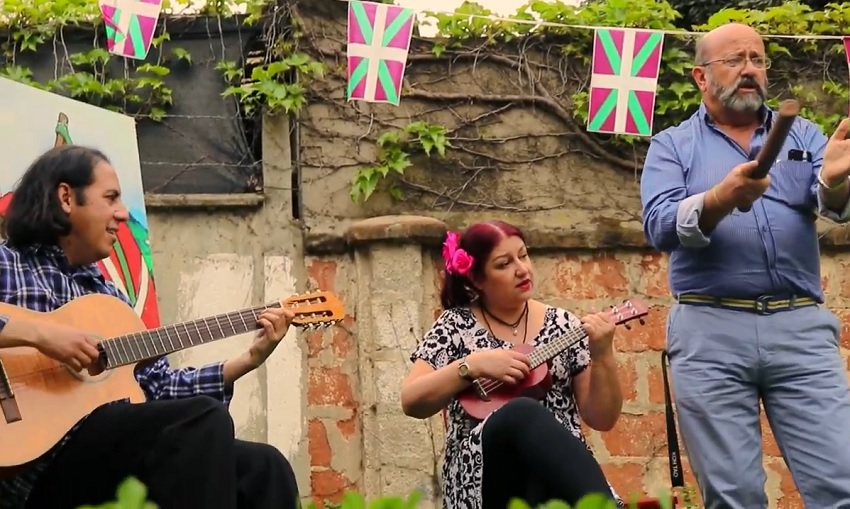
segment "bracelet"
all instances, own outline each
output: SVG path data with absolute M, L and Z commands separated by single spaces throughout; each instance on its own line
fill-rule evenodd
M 828 191 L 833 191 L 841 187 L 848 182 L 847 177 L 837 184 L 833 186 L 829 186 L 825 181 L 822 176 L 821 172 L 818 172 L 817 177 L 817 181 L 819 185 Z

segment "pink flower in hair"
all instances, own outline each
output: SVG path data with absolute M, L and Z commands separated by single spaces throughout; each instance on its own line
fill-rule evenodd
M 454 270 L 457 274 L 465 276 L 472 268 L 474 261 L 473 257 L 469 255 L 464 249 L 458 249 L 454 254 L 452 260 L 452 265 Z
M 443 245 L 442 254 L 447 272 L 464 276 L 470 271 L 474 263 L 474 258 L 463 249 L 459 247 L 460 234 L 454 232 L 448 232 L 446 240 Z
M 446 270 L 450 271 L 451 269 L 453 257 L 458 248 L 459 240 L 459 234 L 451 231 L 447 233 L 447 237 L 443 244 L 442 255 L 445 265 Z

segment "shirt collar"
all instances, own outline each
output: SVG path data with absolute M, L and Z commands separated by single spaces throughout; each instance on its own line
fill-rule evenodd
M 85 275 L 93 277 L 97 279 L 104 279 L 102 273 L 95 263 L 78 266 L 71 266 L 64 252 L 58 245 L 52 244 L 40 244 L 36 243 L 21 249 L 22 252 L 28 253 L 52 263 L 63 272 L 72 276 L 81 275 Z
M 772 120 L 774 113 L 774 111 L 763 104 L 759 110 L 759 115 L 761 119 L 761 129 L 769 130 L 770 125 L 772 124 Z M 708 125 L 713 127 L 715 124 L 707 109 L 704 101 L 701 101 L 698 112 L 701 119 Z

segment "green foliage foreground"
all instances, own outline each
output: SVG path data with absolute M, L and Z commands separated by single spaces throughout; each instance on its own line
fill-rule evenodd
M 346 492 L 340 504 L 325 504 L 326 509 L 416 509 L 422 497 L 421 492 L 415 490 L 408 498 L 394 497 L 383 497 L 367 502 L 363 496 L 356 492 Z M 137 479 L 131 476 L 119 486 L 116 493 L 117 500 L 97 506 L 87 505 L 77 509 L 158 509 L 157 505 L 147 500 L 147 488 Z M 540 505 L 535 509 L 616 509 L 616 504 L 600 495 L 588 495 L 578 502 L 574 507 L 563 502 L 553 501 Z M 529 505 L 520 500 L 513 500 L 507 509 L 532 509 Z M 662 496 L 661 501 L 662 509 L 669 509 L 673 507 L 669 496 Z M 310 503 L 306 509 L 316 509 L 316 504 Z M 631 503 L 630 508 L 637 507 Z

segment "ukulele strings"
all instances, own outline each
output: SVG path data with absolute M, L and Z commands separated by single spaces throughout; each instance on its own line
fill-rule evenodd
M 571 329 L 568 333 L 563 335 L 559 340 L 572 336 L 573 340 L 568 343 L 562 350 L 565 350 L 572 346 L 586 337 L 586 333 L 583 331 L 580 332 L 576 329 Z M 475 382 L 485 394 L 502 386 L 505 382 L 498 380 L 488 379 L 484 382 Z M 557 341 L 549 344 L 557 343 Z M 534 356 L 534 353 L 530 354 Z

